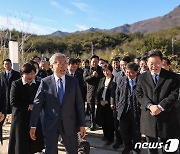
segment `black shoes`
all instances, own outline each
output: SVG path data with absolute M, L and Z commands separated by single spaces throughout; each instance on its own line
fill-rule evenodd
M 114 142 L 108 140 L 106 140 L 105 145 L 110 145 Z
M 107 140 L 106 139 L 103 135 L 102 140 L 103 141 Z
M 116 142 L 115 143 L 113 146 L 113 149 L 117 149 L 121 146 L 119 145 L 122 145 L 122 143 Z
M 91 126 L 90 129 L 90 131 L 95 131 L 96 129 L 96 127 L 95 126 Z
M 130 153 L 132 149 L 126 148 L 122 151 L 122 154 L 130 154 Z

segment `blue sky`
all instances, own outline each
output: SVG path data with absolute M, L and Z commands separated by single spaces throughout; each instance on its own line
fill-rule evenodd
M 155 17 L 164 15 L 173 10 L 176 6 L 180 5 L 180 0 L 28 0 L 0 0 L 0 29 L 14 28 L 20 31 L 25 31 L 30 32 L 36 34 L 49 34 L 58 30 L 66 32 L 74 32 L 78 30 L 84 30 L 92 27 L 96 28 L 105 29 L 109 29 L 126 24 L 130 24 L 139 21 Z

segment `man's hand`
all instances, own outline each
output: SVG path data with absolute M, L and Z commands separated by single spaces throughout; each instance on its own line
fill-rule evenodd
M 86 133 L 85 127 L 80 127 L 80 137 L 83 139 L 85 137 Z
M 0 122 L 4 120 L 4 113 L 3 115 L 0 111 Z
M 106 105 L 106 102 L 103 100 L 101 100 L 101 105 L 104 106 Z
M 157 106 L 159 105 L 152 105 L 148 108 L 150 109 L 150 114 L 153 116 L 157 115 L 163 111 Z
M 28 110 L 28 111 L 31 110 L 32 112 L 33 106 L 34 105 L 29 105 Z
M 98 77 L 98 74 L 95 70 L 93 73 L 93 76 Z
M 36 140 L 35 131 L 36 133 L 36 128 L 31 128 L 30 131 L 30 136 L 32 140 Z

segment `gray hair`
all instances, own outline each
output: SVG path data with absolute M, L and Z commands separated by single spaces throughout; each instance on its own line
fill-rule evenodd
M 51 66 L 52 65 L 53 65 L 55 61 L 56 58 L 64 58 L 67 63 L 68 63 L 68 59 L 64 54 L 60 53 L 57 53 L 53 54 L 49 60 Z

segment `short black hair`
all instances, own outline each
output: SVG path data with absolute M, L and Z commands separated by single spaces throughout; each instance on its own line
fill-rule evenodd
M 38 67 L 39 69 L 39 64 L 36 62 L 32 60 L 31 59 L 29 63 L 33 65 L 35 65 L 35 63 Z
M 127 63 L 131 62 L 131 58 L 129 56 L 125 56 L 120 60 L 127 62 Z
M 147 56 L 142 56 L 144 57 L 141 57 L 140 61 L 147 61 Z
M 93 58 L 97 58 L 99 61 L 99 56 L 95 55 L 94 54 L 91 58 L 92 61 Z
M 35 55 L 30 59 L 33 60 L 36 58 L 38 58 L 40 61 L 41 59 L 39 56 Z
M 99 60 L 106 61 L 104 59 L 100 58 Z
M 87 59 L 83 59 L 84 62 L 89 64 L 89 60 Z
M 147 58 L 153 57 L 157 56 L 158 57 L 162 60 L 162 58 L 163 56 L 161 51 L 153 49 L 152 51 L 151 49 L 148 53 Z
M 3 65 L 5 61 L 11 63 L 12 63 L 10 59 L 4 59 L 3 61 Z
M 112 72 L 113 71 L 113 67 L 109 64 L 108 65 L 104 65 L 102 68 L 103 71 L 106 69 L 110 70 Z
M 105 63 L 109 64 L 109 61 L 108 60 L 104 60 Z
M 139 56 L 134 58 L 135 59 L 141 60 L 140 59 L 142 58 Z
M 76 62 L 79 63 L 81 63 L 81 59 L 80 58 L 76 58 Z
M 115 58 L 112 58 L 111 62 L 114 61 L 118 61 L 119 62 L 120 61 L 118 57 L 113 57 Z
M 171 61 L 167 58 L 169 57 L 161 57 L 163 58 L 161 59 L 166 61 L 168 65 L 171 65 Z
M 69 64 L 68 62 L 69 66 L 71 64 L 72 65 L 77 64 L 77 59 L 71 58 L 69 60 Z
M 137 63 L 131 62 L 126 65 L 126 69 L 130 69 L 136 71 L 138 71 L 139 67 L 139 65 L 135 64 Z
M 22 64 L 24 65 L 22 66 L 20 71 L 21 75 L 28 73 L 31 73 L 33 70 L 36 74 L 36 70 L 35 66 L 30 63 L 24 63 L 26 64 Z

